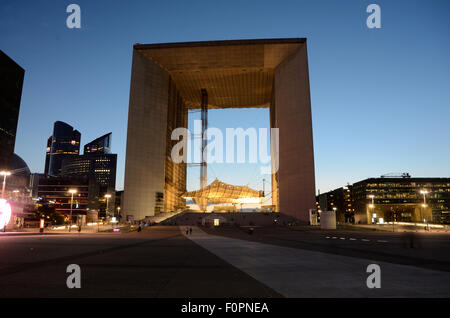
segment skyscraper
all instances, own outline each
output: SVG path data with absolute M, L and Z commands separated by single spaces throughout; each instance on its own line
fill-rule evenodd
M 17 127 L 20 105 L 24 75 L 25 71 L 2 51 L 0 49 L 0 133 L 0 170 L 10 170 L 14 151 Z
M 84 148 L 84 154 L 95 153 L 99 153 L 106 154 L 110 153 L 111 141 L 111 137 L 112 133 L 111 132 L 109 133 L 104 135 L 85 145 Z
M 48 174 L 49 168 L 50 154 L 51 152 L 52 138 L 53 140 L 52 136 L 50 136 L 47 141 L 46 154 L 45 166 L 44 173 L 46 175 Z
M 108 194 L 114 195 L 115 191 L 116 172 L 117 158 L 117 154 L 111 154 L 110 151 L 111 132 L 85 145 L 85 150 L 83 155 L 71 157 L 63 160 L 61 168 L 61 175 L 65 177 L 77 177 L 86 176 L 89 180 L 89 202 L 88 206 L 90 210 L 95 210 L 103 212 L 106 210 L 106 201 L 103 195 Z M 108 207 L 110 213 L 114 211 L 114 201 L 111 201 Z
M 51 176 L 56 176 L 60 175 L 63 160 L 75 157 L 79 155 L 80 143 L 81 135 L 79 131 L 73 129 L 73 127 L 61 121 L 57 121 L 54 125 L 53 135 L 48 139 L 47 145 L 45 174 Z

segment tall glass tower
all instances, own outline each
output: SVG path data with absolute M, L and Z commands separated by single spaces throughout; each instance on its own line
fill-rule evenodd
M 15 144 L 18 120 L 24 75 L 25 71 L 2 51 L 0 49 L 0 108 L 1 112 L 0 117 L 0 170 L 10 170 L 11 168 Z
M 51 176 L 57 176 L 61 174 L 61 169 L 63 160 L 72 158 L 79 155 L 81 133 L 66 123 L 57 120 L 54 125 L 53 135 L 49 139 L 51 138 L 51 144 L 49 141 L 50 146 L 47 147 L 47 151 L 48 165 L 46 162 L 46 169 L 45 174 Z

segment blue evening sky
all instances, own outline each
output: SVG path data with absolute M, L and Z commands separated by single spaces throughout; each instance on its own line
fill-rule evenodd
M 37 1 L 1 0 L 0 5 L 0 48 L 26 70 L 15 151 L 27 162 L 33 172 L 43 172 L 46 141 L 51 134 L 54 120 L 68 122 L 82 133 L 82 145 L 110 131 L 113 135 L 112 151 L 118 154 L 117 188 L 122 189 L 123 185 L 132 47 L 133 43 L 149 43 L 264 38 L 307 37 L 308 48 L 315 155 L 316 187 L 323 192 L 365 178 L 392 172 L 408 172 L 414 176 L 450 177 L 450 1 L 382 1 L 378 0 L 292 1 L 231 0 L 185 1 L 118 1 L 105 0 Z M 225 111 L 210 111 L 210 127 L 268 127 L 268 111 L 260 110 Z M 263 176 L 259 175 L 257 164 L 241 165 L 214 165 L 209 171 L 210 180 L 216 176 L 226 182 L 261 188 Z M 82 28 L 78 30 L 66 28 L 66 6 L 74 2 L 81 6 Z M 366 28 L 366 6 L 374 2 L 381 6 L 382 29 Z M 196 188 L 198 168 L 190 168 L 189 188 Z

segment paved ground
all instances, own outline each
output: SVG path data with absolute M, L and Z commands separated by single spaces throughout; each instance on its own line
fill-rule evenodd
M 248 297 L 305 297 L 418 296 L 431 297 L 450 296 L 450 270 L 449 235 L 428 233 L 414 237 L 414 248 L 407 247 L 411 239 L 399 233 L 381 233 L 369 231 L 331 231 L 325 232 L 298 227 L 296 231 L 280 228 L 256 228 L 253 236 L 237 228 L 206 229 L 212 236 L 195 229 L 193 235 L 185 236 L 177 226 L 157 226 L 146 228 L 140 233 L 115 233 L 0 236 L 0 297 Z M 379 264 L 382 269 L 382 289 L 369 291 L 366 286 L 366 266 L 371 263 Z M 82 277 L 82 289 L 68 289 L 66 285 L 66 267 L 70 264 L 81 265 Z
M 82 234 L 31 236 L 10 236 L 0 237 L 0 297 L 219 297 L 281 297 L 277 293 L 181 235 L 178 227 L 152 227 L 140 233 Z M 82 273 L 82 289 L 67 289 L 66 284 L 66 266 L 73 263 L 80 265 Z
M 243 240 L 230 237 L 232 232 L 228 231 L 227 236 L 210 235 L 195 227 L 193 234 L 188 236 L 193 241 L 209 250 L 228 262 L 287 297 L 450 297 L 450 273 L 446 272 L 390 263 L 372 259 L 346 256 L 309 249 L 295 248 L 257 242 L 253 240 Z M 378 264 L 381 269 L 381 289 L 368 289 L 366 283 L 367 276 L 366 269 L 369 264 Z M 382 238 L 377 235 L 369 236 L 371 240 Z M 366 241 L 355 242 L 356 246 L 366 243 Z M 297 231 L 291 235 L 300 235 Z M 225 232 L 219 229 L 214 232 Z M 315 240 L 320 237 L 312 236 Z M 335 239 L 340 241 L 341 236 Z M 383 245 L 377 248 L 383 249 Z M 210 229 L 210 233 L 215 231 Z
M 233 227 L 225 227 L 221 228 L 203 228 L 207 233 L 263 243 L 277 245 L 327 253 L 381 261 L 430 269 L 450 272 L 450 233 L 415 233 L 411 232 L 403 233 L 398 232 L 392 233 L 367 230 L 337 230 L 323 231 L 319 229 L 312 230 L 307 227 L 298 227 L 294 230 L 283 227 L 256 228 L 251 236 L 246 232 L 249 228 L 241 229 Z

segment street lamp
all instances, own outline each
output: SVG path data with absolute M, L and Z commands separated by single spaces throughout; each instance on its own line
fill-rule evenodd
M 70 213 L 70 219 L 69 232 L 71 231 L 72 223 L 72 214 L 73 198 L 74 194 L 78 192 L 77 191 L 76 189 L 69 189 L 68 191 L 71 195 Z
M 333 207 L 332 210 L 334 211 L 335 219 L 337 219 L 336 210 L 337 212 L 337 207 Z
M 105 197 L 107 201 L 106 208 L 106 215 L 108 215 L 109 205 L 109 198 L 111 198 L 111 194 L 105 194 L 104 197 Z
M 6 185 L 6 177 L 11 175 L 11 172 L 7 171 L 0 171 L 0 175 L 3 175 L 3 179 L 2 194 L 1 198 L 2 198 L 3 200 L 5 191 Z

